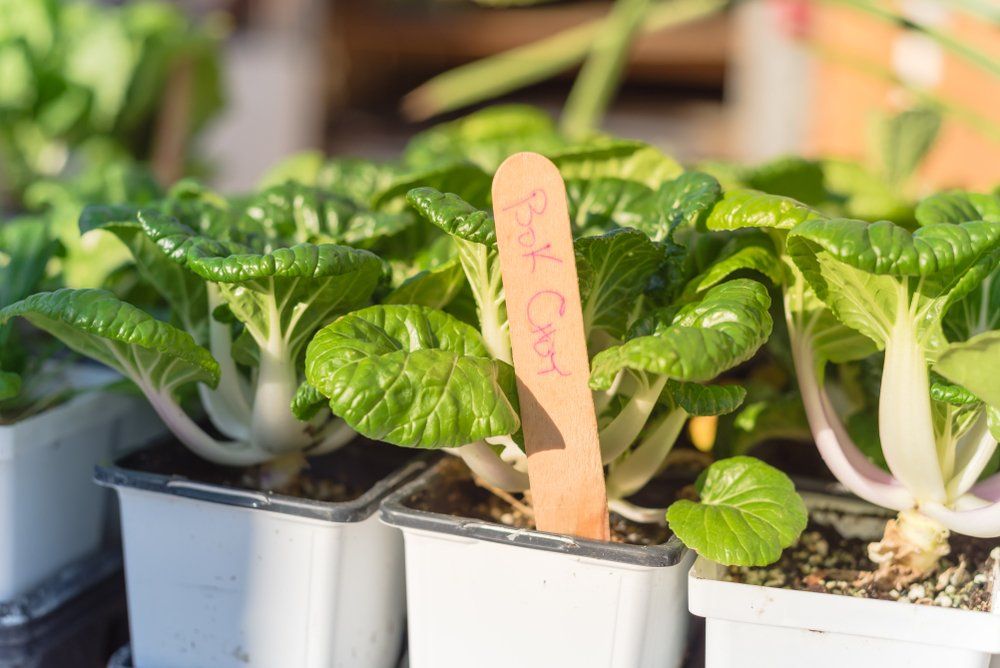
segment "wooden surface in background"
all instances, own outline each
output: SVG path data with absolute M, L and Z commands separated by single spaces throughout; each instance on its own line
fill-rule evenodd
M 330 57 L 340 66 L 346 61 L 347 70 L 338 93 L 346 98 L 384 96 L 399 88 L 400 83 L 412 87 L 452 67 L 535 41 L 584 22 L 604 16 L 611 5 L 607 2 L 578 2 L 529 8 L 492 9 L 480 7 L 470 2 L 452 3 L 418 3 L 405 1 L 342 0 L 334 4 L 330 22 L 333 44 Z M 728 44 L 728 18 L 724 13 L 702 21 L 640 37 L 632 52 L 628 69 L 628 80 L 647 84 L 663 83 L 722 88 Z
M 813 118 L 808 146 L 811 153 L 861 158 L 865 157 L 871 124 L 880 112 L 897 110 L 913 99 L 892 82 L 820 56 L 816 61 L 811 97 Z M 918 179 L 924 187 L 962 187 L 982 190 L 994 188 L 1000 181 L 1000 138 L 990 137 L 959 120 L 946 116 L 938 141 L 919 173 Z M 875 63 L 883 69 L 891 70 L 893 45 L 903 30 L 850 9 L 818 6 L 812 36 L 823 48 Z M 945 50 L 940 84 L 930 90 L 937 96 L 953 100 L 987 118 L 1000 128 L 1000 81 L 984 71 Z M 1000 62 L 1000 29 L 953 10 L 944 29 L 966 43 L 991 54 Z

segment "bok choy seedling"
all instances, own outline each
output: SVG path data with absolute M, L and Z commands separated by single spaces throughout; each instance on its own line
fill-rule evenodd
M 800 391 L 817 446 L 830 469 L 847 488 L 868 501 L 899 512 L 888 525 L 883 540 L 870 546 L 871 557 L 880 564 L 877 577 L 896 586 L 928 573 L 948 550 L 949 531 L 980 537 L 1000 536 L 1000 476 L 984 477 L 996 467 L 994 455 L 1000 430 L 1000 385 L 1000 336 L 997 329 L 1000 306 L 997 277 L 1000 260 L 1000 200 L 994 195 L 944 193 L 921 202 L 915 212 L 920 227 L 913 232 L 890 221 L 873 222 L 826 217 L 793 200 L 752 191 L 729 191 L 706 218 L 709 229 L 767 228 L 785 265 L 784 302 Z M 827 364 L 866 359 L 880 350 L 883 356 L 877 420 L 878 438 L 888 471 L 869 460 L 855 443 L 833 405 L 824 381 Z
M 99 206 L 86 209 L 80 221 L 81 232 L 91 234 L 112 233 L 130 249 L 139 273 L 162 294 L 173 315 L 169 323 L 101 289 L 65 289 L 31 295 L 0 310 L 0 323 L 20 316 L 62 340 L 66 345 L 119 371 L 143 391 L 160 417 L 183 444 L 205 459 L 224 465 L 248 465 L 280 460 L 296 472 L 303 456 L 331 451 L 354 436 L 347 426 L 316 410 L 308 421 L 298 421 L 290 408 L 300 389 L 303 353 L 313 334 L 338 315 L 368 303 L 384 278 L 385 266 L 375 254 L 346 244 L 357 239 L 374 239 L 397 230 L 395 216 L 376 213 L 328 190 L 288 183 L 268 188 L 241 200 L 227 200 L 194 184 L 181 182 L 166 197 L 149 206 Z M 209 433 L 181 407 L 180 394 L 195 383 L 206 414 L 222 437 Z
M 770 297 L 761 283 L 742 278 L 727 280 L 740 263 L 714 271 L 710 267 L 687 283 L 678 281 L 683 251 L 671 238 L 674 228 L 704 216 L 720 193 L 717 182 L 703 174 L 681 173 L 674 162 L 647 146 L 619 144 L 613 151 L 558 147 L 550 153 L 566 179 L 570 216 L 580 236 L 575 246 L 585 324 L 592 361 L 592 381 L 611 508 L 637 521 L 662 521 L 665 513 L 673 531 L 691 547 L 719 562 L 738 564 L 768 564 L 796 539 L 807 521 L 804 506 L 785 475 L 751 458 L 740 457 L 714 463 L 700 482 L 700 502 L 678 501 L 669 509 L 641 509 L 626 500 L 660 472 L 688 417 L 732 412 L 745 396 L 738 385 L 715 383 L 722 374 L 751 358 L 771 332 Z M 330 410 L 362 434 L 406 447 L 441 449 L 461 457 L 487 486 L 520 493 L 528 489 L 508 326 L 492 215 L 454 194 L 418 187 L 407 194 L 413 208 L 452 238 L 460 268 L 475 300 L 476 313 L 469 321 L 419 303 L 379 304 L 343 316 L 319 331 L 306 352 L 306 378 L 329 403 Z

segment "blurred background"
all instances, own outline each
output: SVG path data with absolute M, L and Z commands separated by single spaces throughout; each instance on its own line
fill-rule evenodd
M 254 2 L 214 3 L 203 0 L 185 6 L 198 15 L 222 9 L 235 20 L 224 54 L 227 110 L 205 136 L 205 155 L 216 164 L 220 188 L 247 188 L 276 160 L 294 150 L 317 147 L 335 153 L 383 157 L 396 156 L 406 138 L 429 123 L 460 115 L 494 100 L 531 103 L 559 114 L 566 105 L 583 62 L 603 45 L 624 42 L 620 76 L 610 65 L 607 104 L 599 125 L 610 132 L 656 143 L 687 163 L 711 159 L 758 162 L 791 152 L 866 160 L 877 147 L 873 129 L 887 116 L 915 107 L 939 110 L 943 119 L 935 144 L 917 174 L 917 188 L 958 186 L 983 189 L 1000 182 L 1000 4 L 995 0 L 658 0 L 531 2 L 524 0 L 262 0 Z
M 176 48 L 159 79 L 140 71 L 154 105 L 141 158 L 151 158 L 162 181 L 180 175 L 188 140 L 199 129 L 195 150 L 216 186 L 225 191 L 248 189 L 276 161 L 303 148 L 368 157 L 393 157 L 415 131 L 497 101 L 531 103 L 562 116 L 563 129 L 595 127 L 657 144 L 689 164 L 710 160 L 758 162 L 789 153 L 873 160 L 880 143 L 878 128 L 895 114 L 912 109 L 935 112 L 912 122 L 935 139 L 910 188 L 918 192 L 931 187 L 993 188 L 1000 177 L 1000 0 L 560 0 L 178 0 L 175 4 L 208 38 L 222 41 L 215 77 L 221 99 L 213 99 L 193 41 Z M 114 41 L 98 35 L 83 58 L 94 62 L 94 76 L 104 88 L 114 88 L 119 70 Z M 38 5 L 65 4 L 35 0 L 5 0 L 8 39 L 30 27 Z M 17 98 L 18 60 L 0 48 L 0 111 Z M 49 172 L 65 171 L 68 160 L 36 149 L 48 162 Z M 106 91 L 132 106 L 135 82 L 122 91 Z M 70 113 L 61 108 L 45 112 L 58 120 Z M 10 158 L 2 172 L 10 191 Z M 887 131 L 917 132 L 901 123 Z M 0 17 L 0 43 L 6 32 Z

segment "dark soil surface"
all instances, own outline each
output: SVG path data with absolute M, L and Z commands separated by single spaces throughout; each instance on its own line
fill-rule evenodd
M 992 595 L 994 566 L 1000 557 L 1000 547 L 997 542 L 952 534 L 950 539 L 951 553 L 941 560 L 938 569 L 927 577 L 901 589 L 882 590 L 873 582 L 872 573 L 876 566 L 867 556 L 868 540 L 844 538 L 830 527 L 811 522 L 797 544 L 785 550 L 779 562 L 767 568 L 730 567 L 728 573 L 729 581 L 783 588 L 896 601 L 909 604 L 933 605 L 988 612 Z
M 308 459 L 307 465 L 290 483 L 278 488 L 265 482 L 269 477 L 265 466 L 227 467 L 214 464 L 198 457 L 174 440 L 165 440 L 136 452 L 118 464 L 127 469 L 180 477 L 200 482 L 254 491 L 272 492 L 306 499 L 329 502 L 344 502 L 360 497 L 377 482 L 417 456 L 418 452 L 358 437 L 350 443 L 332 453 Z
M 407 505 L 415 509 L 497 523 L 516 528 L 534 529 L 534 521 L 530 513 L 530 501 L 520 494 L 511 495 L 521 507 L 516 507 L 487 489 L 476 484 L 464 463 L 456 457 L 447 457 L 443 464 L 445 469 L 441 484 L 421 491 L 406 501 Z M 692 485 L 697 473 L 683 474 L 673 473 L 654 480 L 629 501 L 645 507 L 665 507 L 682 496 L 689 499 L 693 493 Z M 665 523 L 657 524 L 645 524 L 628 520 L 611 512 L 611 542 L 639 545 L 658 545 L 667 541 L 671 534 Z

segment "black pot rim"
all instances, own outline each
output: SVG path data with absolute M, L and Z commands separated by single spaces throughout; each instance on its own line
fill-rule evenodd
M 255 491 L 217 484 L 200 482 L 181 475 L 169 475 L 133 470 L 119 465 L 121 458 L 111 465 L 95 467 L 94 481 L 99 485 L 116 489 L 127 488 L 175 496 L 217 504 L 253 509 L 336 523 L 351 523 L 363 521 L 375 513 L 383 499 L 398 487 L 428 467 L 428 459 L 420 456 L 396 469 L 377 482 L 362 495 L 350 501 L 332 502 L 314 500 L 270 492 Z
M 380 517 L 383 522 L 396 527 L 453 535 L 523 548 L 563 553 L 578 557 L 651 568 L 664 568 L 681 564 L 689 549 L 673 534 L 665 543 L 652 546 L 633 545 L 593 540 L 533 530 L 512 528 L 503 524 L 414 509 L 405 503 L 421 489 L 433 485 L 442 474 L 442 462 L 438 462 L 388 496 L 381 504 Z

